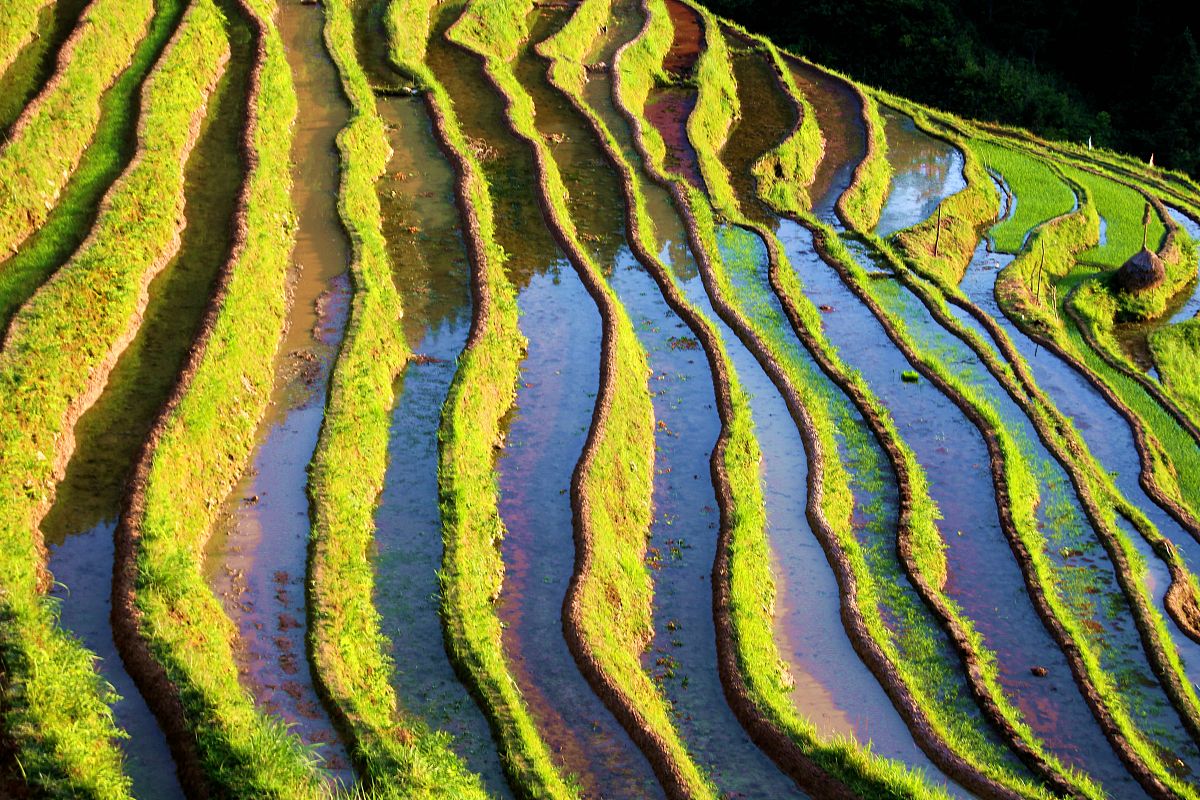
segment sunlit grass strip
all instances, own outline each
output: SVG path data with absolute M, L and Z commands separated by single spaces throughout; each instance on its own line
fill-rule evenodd
M 119 175 L 128 156 L 125 141 L 133 138 L 138 102 L 137 90 L 181 18 L 186 4 L 185 0 L 160 0 L 146 36 L 139 44 L 130 65 L 105 94 L 101 102 L 101 116 L 94 137 L 83 154 L 71 180 L 41 227 L 26 240 L 18 251 L 0 265 L 0 336 L 16 311 L 57 268 L 68 259 L 86 236 L 105 191 Z
M 271 0 L 242 0 L 255 38 L 256 63 L 251 72 L 243 146 L 247 174 L 239 198 L 234 246 L 180 380 L 151 433 L 133 479 L 129 508 L 118 531 L 119 572 L 113 589 L 117 638 L 123 657 L 168 732 L 187 785 L 204 786 L 219 794 L 285 798 L 317 797 L 327 793 L 315 767 L 316 759 L 281 723 L 259 712 L 240 682 L 232 648 L 238 634 L 201 572 L 203 548 L 222 503 L 250 459 L 258 424 L 266 410 L 274 377 L 274 360 L 287 319 L 287 273 L 294 236 L 289 159 L 296 99 L 282 44 L 271 20 L 277 9 Z M 193 8 L 209 8 L 207 0 Z
M 893 632 L 883 618 L 884 596 L 888 591 L 868 565 L 866 551 L 849 524 L 855 503 L 842 449 L 833 435 L 850 406 L 834 401 L 828 381 L 848 392 L 883 441 L 888 440 L 907 457 L 896 469 L 905 469 L 907 542 L 940 587 L 945 575 L 944 547 L 935 525 L 938 512 L 927 494 L 924 474 L 900 439 L 894 424 L 859 376 L 850 372 L 823 334 L 819 312 L 805 295 L 775 233 L 750 223 L 737 206 L 719 210 L 735 223 L 757 231 L 771 253 L 771 284 L 795 331 L 825 375 L 789 370 L 806 406 L 824 457 L 816 470 L 826 489 L 821 504 L 832 546 L 839 549 L 851 577 L 847 582 L 855 624 L 850 634 L 857 638 L 867 638 L 883 657 L 883 664 L 871 664 L 872 671 L 882 671 L 885 685 L 912 698 L 920 712 L 904 719 L 918 730 L 918 741 L 937 751 L 936 761 L 968 786 L 993 795 L 1050 796 L 1050 790 L 1003 766 L 1004 755 L 981 734 L 978 716 L 958 714 L 945 700 L 946 685 L 938 686 L 938 670 L 919 666 L 903 657 L 901 644 L 914 645 L 922 653 L 935 649 L 927 631 L 938 623 L 933 619 L 908 617 L 907 640 Z M 1000 690 L 991 692 L 988 700 L 1001 704 L 1031 753 L 1062 783 L 1069 770 L 1046 754 Z M 711 187 L 729 186 L 729 175 L 718 160 L 705 173 L 705 184 Z M 1099 789 L 1084 778 L 1068 788 L 1098 797 Z M 917 601 L 901 597 L 911 614 L 926 613 Z M 827 227 L 821 230 L 826 238 L 817 246 L 840 245 Z M 991 667 L 989 678 L 995 681 L 994 662 L 984 650 L 984 669 Z M 717 277 L 725 294 L 735 292 L 722 273 Z M 940 661 L 941 670 L 958 670 L 960 665 Z M 796 88 L 783 81 L 780 88 L 791 94 Z M 769 342 L 773 335 L 763 330 L 759 335 Z M 923 493 L 919 496 L 912 494 L 914 485 Z
M 769 57 L 781 83 L 799 107 L 800 121 L 786 139 L 756 162 L 752 170 L 760 193 L 765 202 L 776 206 L 807 209 L 811 207 L 810 188 L 825 152 L 825 141 L 812 105 L 796 84 L 792 71 L 775 45 L 767 39 L 753 36 L 754 40 L 760 43 Z
M 1016 200 L 1015 208 L 1010 216 L 991 229 L 989 234 L 998 250 L 1016 254 L 1024 247 L 1030 233 L 1052 219 L 1070 213 L 1075 205 L 1075 193 L 1046 162 L 1016 149 L 1001 146 L 989 140 L 977 138 L 969 142 L 969 148 L 981 157 L 988 169 L 1002 176 Z
M 353 113 L 337 138 L 342 164 L 338 209 L 352 246 L 351 274 L 353 295 L 345 336 L 332 371 L 326 411 L 310 470 L 309 490 L 313 506 L 309 588 L 311 649 L 322 688 L 354 742 L 353 756 L 370 791 L 378 797 L 485 797 L 479 778 L 471 774 L 448 745 L 448 737 L 432 732 L 423 721 L 401 717 L 391 679 L 394 669 L 374 602 L 374 511 L 384 482 L 395 380 L 411 355 L 401 326 L 402 302 L 393 280 L 375 184 L 386 169 L 391 149 L 373 94 L 355 51 L 352 0 L 326 0 L 325 39 Z
M 1174 792 L 1197 797 L 1191 786 L 1173 774 L 1133 718 L 1122 697 L 1120 677 L 1108 673 L 1079 619 L 1075 616 L 1063 591 L 1066 585 L 1046 555 L 1046 540 L 1038 531 L 1034 511 L 1039 501 L 1038 482 L 1020 447 L 987 397 L 936 357 L 921 351 L 920 345 L 907 334 L 903 321 L 884 314 L 867 274 L 855 262 L 844 271 L 862 298 L 870 301 L 894 341 L 907 347 L 920 362 L 918 368 L 955 400 L 984 435 L 993 459 L 999 463 L 1003 474 L 1001 518 L 1031 584 L 1030 597 L 1064 649 L 1078 681 L 1091 689 L 1084 693 L 1110 739 L 1139 779 L 1159 797 Z M 1010 368 L 997 362 L 987 345 L 953 318 L 945 307 L 945 299 L 910 274 L 903 260 L 876 234 L 857 232 L 895 267 L 898 279 L 911 290 L 941 325 L 968 345 L 1032 421 L 1043 442 L 1067 471 L 1082 506 L 1113 563 L 1121 588 L 1132 608 L 1149 665 L 1164 686 L 1189 731 L 1195 730 L 1195 690 L 1187 681 L 1165 624 L 1148 595 L 1142 563 L 1114 522 L 1112 505 L 1098 506 L 1086 473 L 1066 452 L 1061 436 L 1054 436 L 1053 423 L 1046 420 L 1045 409 L 1031 403 L 1020 387 L 1014 385 Z
M 27 236 L 43 224 L 96 131 L 104 93 L 129 62 L 138 43 L 145 34 L 155 7 L 152 0 L 92 0 L 60 52 L 59 68 L 40 93 L 20 115 L 0 153 L 0 266 Z
M 890 189 L 892 170 L 887 154 L 885 124 L 876 101 L 872 95 L 864 91 L 853 81 L 846 82 L 861 99 L 863 123 L 866 129 L 867 147 L 866 155 L 856 168 L 850 186 L 837 200 L 836 211 L 843 219 L 852 220 L 861 230 L 874 230 L 879 221 Z
M 822 740 L 812 723 L 798 713 L 789 696 L 789 678 L 774 638 L 770 610 L 774 606 L 775 586 L 770 567 L 770 546 L 761 520 L 751 517 L 744 525 L 731 525 L 718 557 L 718 574 L 723 585 L 716 588 L 728 613 L 719 616 L 719 624 L 731 626 L 733 673 L 721 672 L 728 691 L 754 708 L 755 719 L 742 719 L 760 744 L 788 763 L 789 774 L 809 786 L 835 793 L 851 790 L 863 796 L 927 796 L 932 789 L 918 775 L 896 763 L 876 758 L 848 739 Z M 687 224 L 693 248 L 706 276 L 713 271 L 712 263 L 720 260 L 714 214 L 705 196 L 678 177 L 667 175 L 663 166 L 665 146 L 655 129 L 644 122 L 644 108 L 650 88 L 671 43 L 671 27 L 662 0 L 645 0 L 647 20 L 640 37 L 618 59 L 614 92 L 618 107 L 629 118 L 641 155 L 654 179 L 670 187 Z M 720 109 L 713 109 L 709 120 L 724 140 L 729 128 Z M 736 102 L 736 87 L 721 94 Z M 753 465 L 744 462 L 740 467 L 747 473 Z
M 568 643 L 586 678 L 649 758 L 659 779 L 671 797 L 716 797 L 716 788 L 692 759 L 673 721 L 670 705 L 641 664 L 642 653 L 653 635 L 653 586 L 645 556 L 652 513 L 654 416 L 646 379 L 649 372 L 648 360 L 626 311 L 581 242 L 568 208 L 567 191 L 556 163 L 535 123 L 533 102 L 511 70 L 514 51 L 492 46 L 487 36 L 498 26 L 523 29 L 532 4 L 476 0 L 453 31 L 455 40 L 484 57 L 487 74 L 505 96 L 508 119 L 515 132 L 532 146 L 543 208 L 549 227 L 599 308 L 604 325 L 600 390 L 585 449 L 572 478 L 572 498 L 576 536 L 576 567 L 568 590 L 564 615 Z M 505 8 L 510 18 L 503 22 L 498 8 Z M 491 20 L 486 26 L 475 20 Z
M 440 577 L 443 621 L 451 660 L 489 719 L 510 784 L 535 797 L 568 798 L 575 794 L 559 773 L 510 672 L 503 649 L 501 626 L 493 601 L 501 592 L 504 567 L 499 547 L 505 529 L 499 513 L 495 455 L 503 440 L 503 419 L 515 400 L 519 366 L 525 344 L 519 329 L 516 294 L 503 269 L 506 256 L 495 239 L 495 211 L 483 171 L 461 129 L 449 94 L 423 61 L 433 5 L 427 0 L 394 0 L 387 8 L 386 24 L 392 61 L 422 84 L 437 136 L 457 173 L 456 191 L 472 266 L 473 321 L 471 331 L 441 415 L 439 476 L 445 549 Z M 440 13 L 453 13 L 457 4 Z
M 43 545 L 38 528 L 73 449 L 72 425 L 98 397 L 120 354 L 134 336 L 148 298 L 148 284 L 178 249 L 183 216 L 183 166 L 196 140 L 208 98 L 224 70 L 229 52 L 218 13 L 209 1 L 194 5 L 143 91 L 137 157 L 105 199 L 105 207 L 87 241 L 64 268 L 17 314 L 0 353 L 0 468 L 0 592 L 3 621 L 0 625 L 0 670 L 3 674 L 5 725 L 18 750 L 16 757 L 28 781 L 49 795 L 127 798 L 130 787 L 115 740 L 120 735 L 109 709 L 113 691 L 94 671 L 93 656 L 73 637 L 57 628 L 55 603 L 42 594 L 46 586 Z
M 8 0 L 5 5 L 4 13 L 0 15 L 0 75 L 4 72 L 23 48 L 36 34 L 39 13 L 43 7 L 49 4 L 52 0 Z
M 722 525 L 725 535 L 735 539 L 762 538 L 766 522 L 760 466 L 761 454 L 755 433 L 748 396 L 741 385 L 721 337 L 712 322 L 687 299 L 670 269 L 655 255 L 657 244 L 640 177 L 605 123 L 586 102 L 583 94 L 584 70 L 575 66 L 587 50 L 576 40 L 559 41 L 555 38 L 542 48 L 545 55 L 560 54 L 552 69 L 551 80 L 571 97 L 579 109 L 586 114 L 608 156 L 620 174 L 626 195 L 626 218 L 631 248 L 658 284 L 667 302 L 694 332 L 704 348 L 710 365 L 722 428 L 710 460 L 720 505 Z M 577 14 L 608 4 L 609 0 L 585 0 Z M 618 63 L 632 44 L 626 42 L 613 60 Z M 718 554 L 716 570 L 721 572 L 724 559 Z M 739 530 L 757 531 L 757 535 L 740 535 Z
M 809 333 L 811 351 L 831 378 L 849 393 L 885 450 L 900 481 L 903 507 L 900 523 L 900 557 L 919 594 L 932 606 L 932 612 L 947 620 L 956 648 L 971 660 L 969 670 L 972 687 L 1023 756 L 1058 785 L 1087 796 L 1098 796 L 1101 790 L 1087 778 L 1076 773 L 1048 753 L 1001 686 L 994 654 L 987 650 L 972 622 L 961 614 L 940 589 L 946 578 L 945 545 L 935 523 L 939 513 L 928 493 L 927 478 L 910 447 L 904 442 L 888 412 L 857 373 L 849 369 L 821 333 L 819 314 L 808 299 L 794 270 L 780 270 L 781 294 Z M 867 626 L 899 670 L 935 726 L 953 735 L 942 734 L 947 741 L 955 741 L 980 771 L 1024 793 L 1038 793 L 1046 790 L 1001 769 L 987 742 L 977 738 L 979 732 L 968 727 L 976 721 L 968 717 L 956 717 L 938 701 L 939 694 L 926 674 L 915 674 L 899 653 L 893 634 L 877 615 L 867 615 Z M 759 186 L 760 196 L 778 211 L 810 227 L 822 256 L 846 264 L 853 259 L 833 229 L 812 217 L 803 207 L 778 204 Z M 864 570 L 860 592 L 869 598 L 886 594 L 886 587 L 879 587 L 870 571 Z M 918 642 L 929 642 L 919 626 L 906 626 L 905 637 L 917 640 L 917 650 L 933 649 Z

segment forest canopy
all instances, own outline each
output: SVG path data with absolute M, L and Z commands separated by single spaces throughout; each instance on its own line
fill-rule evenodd
M 1042 135 L 1113 147 L 1147 159 L 1153 154 L 1157 164 L 1200 174 L 1200 53 L 1196 40 L 1199 13 L 1193 4 L 1157 2 L 1099 3 L 1089 0 L 839 0 L 703 0 L 710 7 L 812 59 L 888 90 L 974 118 L 1020 125 Z

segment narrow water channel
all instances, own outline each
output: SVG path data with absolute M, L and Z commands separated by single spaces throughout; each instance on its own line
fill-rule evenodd
M 239 139 L 245 120 L 250 59 L 248 27 L 240 16 L 230 13 L 231 61 L 209 101 L 201 132 L 185 168 L 186 225 L 178 252 L 151 284 L 148 305 L 139 332 L 118 361 L 100 398 L 75 426 L 76 449 L 42 528 L 49 550 L 49 565 L 56 581 L 51 595 L 61 598 L 61 623 L 101 658 L 97 667 L 122 698 L 113 705 L 117 723 L 131 735 L 122 743 L 136 796 L 170 798 L 183 796 L 165 736 L 120 660 L 109 623 L 115 531 L 128 477 L 144 441 L 176 379 L 205 312 L 217 274 L 230 255 L 232 212 L 244 176 Z
M 415 354 L 397 381 L 389 435 L 388 468 L 376 514 L 375 603 L 393 658 L 393 683 L 401 710 L 450 735 L 451 746 L 496 798 L 512 797 L 485 717 L 453 669 L 443 640 L 438 573 L 444 556 L 438 481 L 438 436 L 443 406 L 471 325 L 470 269 L 455 198 L 455 174 L 439 148 L 425 104 L 420 98 L 379 96 L 375 99 L 393 151 L 384 175 L 377 184 L 385 237 L 404 308 L 404 336 Z M 356 7 L 356 41 L 359 58 L 369 77 L 379 85 L 391 86 L 401 77 L 389 67 L 382 17 L 387 0 Z
M 210 582 L 240 632 L 239 665 L 242 680 L 261 710 L 283 721 L 307 744 L 317 746 L 318 759 L 333 778 L 348 785 L 354 778 L 345 749 L 316 691 L 307 648 L 306 577 L 310 525 L 307 472 L 323 418 L 331 364 L 342 338 L 349 304 L 349 246 L 336 207 L 340 164 L 333 142 L 350 115 L 338 74 L 323 45 L 324 17 L 320 7 L 289 3 L 281 5 L 277 21 L 292 71 L 299 105 L 293 150 L 293 199 L 298 215 L 297 241 L 292 256 L 293 279 L 289 329 L 279 356 L 271 406 L 260 428 L 252 463 L 230 495 L 206 548 L 206 569 Z
M 462 8 L 450 3 L 437 20 L 426 60 L 452 97 L 466 136 L 476 150 L 495 200 L 498 242 L 509 256 L 504 268 L 517 291 L 521 330 L 530 342 L 518 382 L 516 404 L 508 420 L 507 437 L 499 459 L 500 514 L 507 530 L 501 548 L 505 566 L 504 584 L 497 611 L 504 625 L 504 645 L 510 667 L 542 735 L 566 773 L 575 775 L 586 797 L 637 797 L 662 795 L 648 763 L 580 673 L 563 636 L 561 613 L 575 558 L 570 491 L 571 475 L 584 445 L 598 389 L 601 328 L 598 311 L 575 272 L 553 242 L 540 212 L 530 150 L 508 130 L 503 103 L 487 81 L 479 58 L 446 41 L 443 34 Z M 561 11 L 546 11 L 562 23 Z
M 569 193 L 571 216 L 633 322 L 653 373 L 650 383 L 656 422 L 654 513 L 647 561 L 654 583 L 654 641 L 642 658 L 643 666 L 673 706 L 675 723 L 696 763 L 706 770 L 726 797 L 801 797 L 794 783 L 749 739 L 726 702 L 718 671 L 710 576 L 718 542 L 719 512 L 708 464 L 720 427 L 711 377 L 701 345 L 665 302 L 654 280 L 625 245 L 624 200 L 616 172 L 609 165 L 588 123 L 546 79 L 546 62 L 527 56 L 518 63 L 518 77 L 535 102 L 539 131 L 552 141 L 562 138 L 552 149 Z M 597 61 L 609 63 L 615 50 L 641 27 L 635 4 L 627 0 L 614 6 L 614 34 L 596 54 Z M 609 74 L 597 71 L 590 79 L 599 92 L 612 92 Z M 622 119 L 607 122 L 624 127 Z
M 6 69 L 0 71 L 0 141 L 7 140 L 10 129 L 25 107 L 39 92 L 56 68 L 61 47 L 76 26 L 88 0 L 57 0 L 42 7 L 37 14 L 37 25 L 34 36 L 19 52 Z

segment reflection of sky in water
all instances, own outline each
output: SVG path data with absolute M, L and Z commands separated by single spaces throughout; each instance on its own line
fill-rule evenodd
M 941 200 L 963 189 L 966 185 L 963 173 L 964 160 L 960 151 L 948 143 L 932 137 L 917 129 L 912 118 L 884 108 L 882 112 L 885 119 L 889 161 L 893 169 L 892 184 L 877 229 L 879 235 L 888 236 L 900 230 L 917 224 L 934 214 Z

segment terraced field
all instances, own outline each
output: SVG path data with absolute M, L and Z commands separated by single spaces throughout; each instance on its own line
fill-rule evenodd
M 681 0 L 7 0 L 0 21 L 0 797 L 125 798 L 1200 798 L 1200 184 L 1125 156 L 958 118 L 857 83 Z

